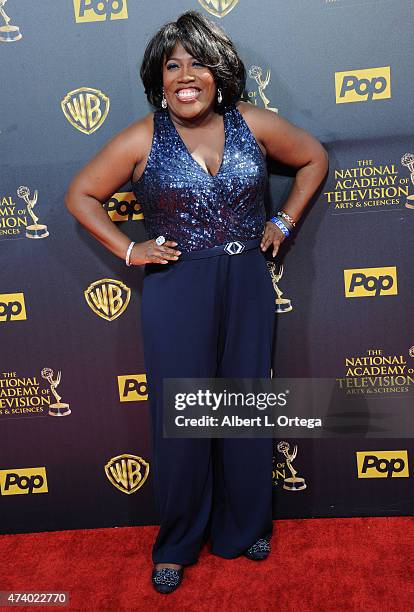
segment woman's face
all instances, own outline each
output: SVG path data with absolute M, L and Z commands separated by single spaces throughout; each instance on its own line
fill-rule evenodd
M 169 109 L 172 114 L 185 119 L 191 119 L 203 114 L 208 110 L 213 107 L 216 94 L 216 85 L 211 70 L 199 62 L 188 53 L 181 44 L 177 43 L 169 59 L 164 61 L 163 72 L 163 86 Z

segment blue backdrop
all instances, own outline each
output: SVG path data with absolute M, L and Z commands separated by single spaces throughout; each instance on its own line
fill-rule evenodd
M 218 22 L 234 41 L 248 71 L 244 100 L 273 110 L 318 138 L 330 152 L 330 172 L 306 212 L 293 239 L 282 249 L 275 269 L 279 294 L 274 374 L 286 377 L 333 377 L 361 393 L 364 410 L 374 415 L 376 406 L 362 395 L 366 379 L 376 399 L 394 411 L 413 383 L 414 335 L 411 319 L 414 204 L 413 79 L 413 16 L 411 0 L 296 0 L 290 3 L 279 0 L 202 0 L 163 2 L 159 0 L 79 0 L 51 1 L 10 0 L 3 6 L 10 22 L 0 17 L 0 45 L 2 80 L 0 141 L 2 156 L 0 203 L 0 500 L 2 533 L 105 526 L 150 524 L 158 522 L 153 499 L 148 406 L 139 322 L 142 268 L 128 268 L 90 236 L 68 213 L 62 200 L 73 174 L 113 135 L 150 110 L 138 75 L 145 45 L 159 27 L 189 9 L 197 9 Z M 293 492 L 285 480 L 291 476 L 280 439 L 274 442 L 274 518 L 412 514 L 412 429 L 405 439 L 373 439 L 289 440 L 290 451 L 298 447 L 293 465 L 306 487 Z M 146 239 L 140 202 L 134 200 L 127 183 L 104 206 L 115 223 L 134 240 Z M 269 212 L 281 208 L 292 184 L 293 170 L 270 162 Z M 381 290 L 382 277 L 390 279 Z

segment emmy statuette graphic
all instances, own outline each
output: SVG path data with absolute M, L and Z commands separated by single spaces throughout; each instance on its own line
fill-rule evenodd
M 69 407 L 69 404 L 60 402 L 61 396 L 56 392 L 56 388 L 60 383 L 61 377 L 61 373 L 59 370 L 55 380 L 53 379 L 54 373 L 52 369 L 47 367 L 42 369 L 41 376 L 50 383 L 50 389 L 56 399 L 55 403 L 49 405 L 49 412 L 48 412 L 50 416 L 56 416 L 60 417 L 69 415 L 71 411 Z
M 20 40 L 22 37 L 18 26 L 10 25 L 11 19 L 6 13 L 3 7 L 6 4 L 7 0 L 0 0 L 0 14 L 4 21 L 6 25 L 0 27 L 0 42 L 14 42 Z
M 266 96 L 264 91 L 268 85 L 270 80 L 270 69 L 267 70 L 266 76 L 264 80 L 262 78 L 262 74 L 263 72 L 261 66 L 252 66 L 249 70 L 249 77 L 255 80 L 258 86 L 259 95 L 263 102 L 264 108 L 273 112 L 278 113 L 278 109 L 273 107 L 269 107 L 270 100 Z
M 275 299 L 276 309 L 276 313 L 280 314 L 290 312 L 293 308 L 290 299 L 286 298 L 282 298 L 283 292 L 279 288 L 277 283 L 279 282 L 282 277 L 283 273 L 283 266 L 281 263 L 277 272 L 276 271 L 276 266 L 275 262 L 271 261 L 266 262 L 271 275 L 273 286 L 278 297 Z
M 402 165 L 408 168 L 410 172 L 410 178 L 413 185 L 414 185 L 414 153 L 406 153 L 402 156 L 401 161 Z M 414 194 L 407 196 L 407 200 L 404 206 L 410 209 L 414 209 Z
M 38 218 L 33 211 L 33 209 L 37 202 L 38 193 L 35 189 L 34 195 L 32 199 L 30 199 L 30 191 L 28 187 L 24 186 L 20 186 L 17 191 L 17 195 L 26 202 L 27 210 L 33 221 L 33 224 L 26 227 L 26 238 L 39 239 L 49 236 L 47 225 L 39 224 L 36 222 L 40 219 Z
M 295 458 L 297 453 L 297 445 L 295 445 L 293 451 L 289 453 L 290 446 L 288 442 L 280 441 L 277 446 L 278 451 L 284 455 L 286 459 L 286 463 L 293 477 L 285 478 L 284 480 L 283 489 L 291 491 L 297 491 L 305 489 L 307 486 L 304 478 L 296 476 L 297 472 L 292 466 L 292 462 Z

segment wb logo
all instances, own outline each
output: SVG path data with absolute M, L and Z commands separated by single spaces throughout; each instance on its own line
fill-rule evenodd
M 84 293 L 86 301 L 95 314 L 109 321 L 113 320 L 119 316 L 124 312 L 130 301 L 131 289 L 120 281 L 112 279 L 101 279 L 91 284 Z
M 336 104 L 343 103 L 369 101 L 379 99 L 391 98 L 390 67 L 386 67 L 340 72 L 335 73 Z
M 221 18 L 228 14 L 237 4 L 239 0 L 198 0 L 202 7 L 211 14 L 217 17 Z
M 86 134 L 91 134 L 99 128 L 103 123 L 108 115 L 110 103 L 109 99 L 102 91 L 87 87 L 82 87 L 67 93 L 61 102 L 61 107 L 64 114 L 73 127 Z
M 149 473 L 149 463 L 141 457 L 130 454 L 124 454 L 111 458 L 105 466 L 105 472 L 110 482 L 117 488 L 124 493 L 131 494 L 138 490 L 145 482 Z
M 109 18 L 110 20 L 121 19 L 128 19 L 127 0 L 73 0 L 76 23 L 105 21 Z
M 356 452 L 357 460 L 358 478 L 382 478 L 405 477 L 409 477 L 408 464 L 408 454 L 406 450 L 398 451 L 382 451 Z
M 136 375 L 118 375 L 118 383 L 119 397 L 121 402 L 138 401 L 148 400 L 147 382 L 145 374 L 138 374 Z
M 35 493 L 47 493 L 48 491 L 46 475 L 46 471 L 44 467 L 38 467 L 40 468 L 35 468 L 8 470 L 0 470 L 0 490 L 2 495 L 30 494 Z
M 131 192 L 120 192 L 114 194 L 104 205 L 104 207 L 112 221 L 117 222 L 130 220 L 134 221 L 143 219 L 143 213 L 140 205 L 137 201 L 134 194 Z
M 398 294 L 397 281 L 397 274 L 396 267 L 386 267 L 382 268 L 350 269 L 344 271 L 345 293 L 346 297 L 373 297 Z
M 25 307 L 24 294 L 22 293 L 12 293 L 8 294 L 0 294 L 0 322 L 4 322 L 21 320 L 25 320 L 27 319 Z

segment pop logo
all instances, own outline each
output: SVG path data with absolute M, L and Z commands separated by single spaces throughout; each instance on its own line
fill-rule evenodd
M 396 267 L 385 267 L 383 268 L 347 269 L 344 273 L 345 295 L 347 298 L 352 297 L 373 297 L 398 294 L 397 281 L 397 274 Z
M 11 293 L 9 294 L 0 294 L 0 322 L 4 322 L 22 320 L 27 320 L 25 302 L 23 293 Z
M 119 397 L 121 402 L 140 401 L 148 400 L 148 395 L 146 375 L 144 374 L 138 374 L 134 375 L 118 375 L 118 385 Z
M 32 494 L 33 493 L 47 493 L 48 491 L 46 473 L 45 467 L 38 467 L 36 468 L 0 470 L 0 491 L 2 495 Z
M 335 73 L 335 81 L 336 103 L 360 102 L 381 99 L 391 98 L 390 66 L 359 70 L 353 70 Z
M 382 478 L 405 477 L 409 477 L 408 464 L 408 455 L 407 450 L 399 450 L 397 451 L 360 451 L 356 452 L 357 462 L 358 478 Z
M 101 21 L 106 21 L 109 16 L 109 20 L 124 19 L 128 19 L 127 0 L 73 0 L 75 17 L 76 23 L 92 22 Z
M 104 207 L 113 222 L 119 222 L 129 220 L 135 221 L 144 219 L 141 206 L 137 201 L 134 194 L 131 192 L 119 192 L 114 194 L 104 205 Z

